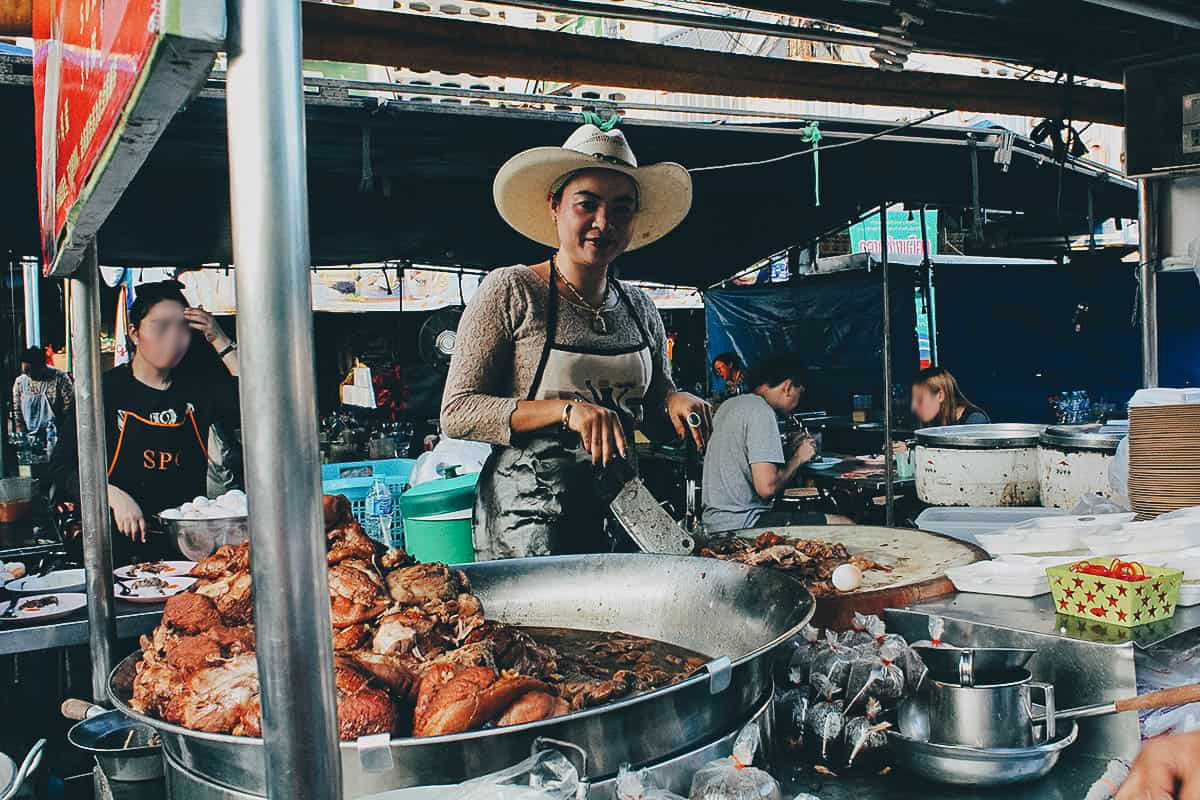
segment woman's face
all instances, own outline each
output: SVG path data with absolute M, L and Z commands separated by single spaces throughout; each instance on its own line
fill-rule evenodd
M 185 308 L 176 300 L 164 300 L 155 304 L 148 312 L 136 329 L 130 326 L 130 337 L 134 343 L 137 355 L 156 369 L 167 370 L 174 369 L 184 357 L 191 340 L 191 328 L 183 312 Z
M 631 240 L 637 205 L 636 185 L 630 177 L 612 170 L 595 169 L 584 171 L 575 176 L 564 186 L 561 198 L 557 204 L 552 200 L 550 211 L 555 219 L 561 251 L 565 257 L 582 266 L 604 268 L 625 250 Z
M 935 392 L 923 384 L 915 384 L 912 389 L 912 396 L 911 411 L 922 423 L 929 424 L 937 418 L 941 411 L 943 399 L 943 392 L 939 390 Z

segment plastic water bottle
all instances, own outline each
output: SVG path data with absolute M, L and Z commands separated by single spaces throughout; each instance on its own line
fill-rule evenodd
M 392 545 L 391 534 L 393 507 L 393 500 L 390 488 L 382 479 L 375 479 L 365 501 L 366 528 L 369 535 L 388 546 Z

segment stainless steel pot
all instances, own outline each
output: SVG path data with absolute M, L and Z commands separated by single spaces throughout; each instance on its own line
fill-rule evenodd
M 979 682 L 988 682 L 989 678 L 1014 674 L 1023 670 L 1037 651 L 1030 649 L 1004 648 L 977 648 L 934 645 L 930 642 L 920 642 L 912 644 L 912 649 L 917 652 L 928 669 L 931 677 L 950 683 L 956 678 L 960 686 L 972 686 Z
M 771 651 L 798 632 L 813 614 L 814 601 L 802 583 L 781 572 L 709 559 L 639 554 L 609 554 L 498 561 L 463 565 L 489 618 L 518 625 L 626 632 L 667 642 L 713 657 L 704 673 L 686 681 L 612 704 L 532 724 L 423 739 L 370 737 L 341 745 L 345 797 L 354 798 L 393 788 L 458 782 L 510 766 L 527 757 L 534 738 L 547 737 L 577 744 L 588 753 L 588 777 L 594 779 L 614 775 L 622 763 L 651 764 L 727 733 L 742 724 L 772 691 Z M 249 794 L 265 795 L 263 740 L 202 733 L 167 724 L 132 711 L 128 704 L 138 653 L 120 663 L 110 677 L 110 695 L 119 709 L 159 730 L 167 757 L 215 783 Z
M 159 516 L 157 518 L 161 526 L 183 556 L 188 560 L 199 561 L 211 555 L 218 547 L 228 544 L 242 544 L 249 541 L 248 517 L 244 516 L 237 517 L 194 519 L 181 519 Z
M 69 729 L 67 736 L 69 743 L 94 757 L 108 779 L 129 782 L 137 782 L 157 779 L 163 776 L 163 763 L 161 747 L 155 740 L 157 734 L 155 729 L 116 710 L 111 711 L 79 701 L 68 701 L 63 704 L 64 717 L 82 719 Z
M 1033 722 L 1034 711 L 1031 696 L 1033 690 L 1041 690 L 1045 712 L 1045 742 L 1054 740 L 1055 733 L 1054 690 L 1051 684 L 1033 681 L 1027 671 L 1019 678 L 1008 682 L 967 687 L 931 679 L 929 683 L 929 738 L 932 743 L 983 748 L 1026 748 L 1034 745 Z
M 1062 752 L 1075 741 L 1078 735 L 1078 724 L 1071 721 L 1067 731 L 1045 743 L 1025 748 L 979 748 L 920 742 L 893 731 L 888 731 L 888 741 L 897 766 L 912 773 L 938 783 L 984 787 L 1008 785 L 1036 780 L 1048 774 L 1057 763 Z

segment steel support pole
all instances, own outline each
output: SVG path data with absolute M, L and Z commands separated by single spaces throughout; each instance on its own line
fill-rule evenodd
M 40 272 L 38 263 L 34 261 L 28 261 L 23 264 L 23 277 L 26 347 L 41 346 L 40 303 Z
M 892 365 L 891 342 L 891 317 L 889 267 L 889 245 L 887 227 L 887 202 L 880 205 L 880 246 L 882 274 L 883 354 L 884 389 L 884 441 L 883 445 L 886 488 L 886 525 L 890 527 L 894 525 L 895 488 L 894 483 L 894 455 L 892 447 Z
M 929 242 L 927 228 L 926 207 L 922 205 L 920 211 L 923 261 L 922 265 L 929 332 L 930 362 L 932 366 L 938 366 L 937 332 L 932 271 L 932 257 L 929 251 Z
M 99 282 L 97 246 L 95 240 L 86 250 L 81 266 L 70 280 L 70 336 L 72 345 L 79 474 L 81 495 L 80 508 L 83 531 L 83 562 L 85 567 L 90 651 L 92 663 L 92 697 L 97 704 L 108 705 L 107 683 L 114 661 L 116 633 L 112 570 L 112 548 L 108 495 L 105 421 L 101 385 Z
M 320 478 L 310 274 L 305 134 L 301 63 L 301 4 L 295 0 L 229 0 L 227 104 L 233 248 L 237 274 L 238 335 L 246 481 L 249 501 L 258 669 L 261 688 L 266 783 L 271 800 L 341 800 L 341 768 L 333 674 L 333 655 Z
M 1139 284 L 1142 368 L 1142 384 L 1146 389 L 1159 386 L 1158 330 L 1157 307 L 1157 274 L 1159 266 L 1159 202 L 1160 184 L 1152 179 L 1139 178 Z

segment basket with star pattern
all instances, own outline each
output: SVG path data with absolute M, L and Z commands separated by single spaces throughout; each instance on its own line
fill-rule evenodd
M 1172 618 L 1184 574 L 1181 570 L 1135 564 L 1138 574 L 1130 575 L 1127 571 L 1119 573 L 1121 577 L 1105 574 L 1113 564 L 1123 563 L 1110 558 L 1095 558 L 1074 563 L 1046 569 L 1056 613 L 1129 628 Z

